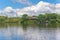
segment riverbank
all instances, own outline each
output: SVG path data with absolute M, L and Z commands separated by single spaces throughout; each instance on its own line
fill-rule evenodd
M 56 26 L 60 27 L 59 23 L 60 25 L 60 15 L 59 15 L 55 13 L 47 14 L 49 13 L 45 14 L 41 14 L 37 16 L 29 16 L 26 14 L 22 15 L 22 17 L 10 17 L 4 16 L 0 16 L 0 25 L 2 23 L 3 25 L 3 23 L 7 24 L 5 23 L 9 24 L 16 23 L 17 24 L 26 26 L 31 25 L 36 25 L 41 27 L 42 26 L 46 26 L 46 27 L 50 26 L 51 28 L 51 26 L 58 27 Z

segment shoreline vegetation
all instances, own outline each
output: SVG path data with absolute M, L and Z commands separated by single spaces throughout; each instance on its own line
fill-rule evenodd
M 9 23 L 13 24 L 11 23 L 16 23 L 20 25 L 26 26 L 31 25 L 36 25 L 42 27 L 44 26 L 49 27 L 59 27 L 60 25 L 60 14 L 54 13 L 48 13 L 44 14 L 41 14 L 37 16 L 29 16 L 26 14 L 22 15 L 22 17 L 10 17 L 4 16 L 0 16 L 0 24 L 6 23 L 10 24 Z

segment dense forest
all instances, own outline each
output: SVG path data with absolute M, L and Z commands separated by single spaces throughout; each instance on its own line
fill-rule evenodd
M 40 25 L 44 26 L 48 26 L 46 25 L 51 26 L 53 25 L 55 27 L 56 26 L 60 26 L 60 14 L 54 13 L 47 13 L 45 14 L 41 14 L 37 16 L 29 16 L 26 14 L 22 15 L 22 17 L 10 17 L 4 16 L 0 16 L 0 24 L 3 23 L 18 23 L 24 25 L 24 26 L 29 25 L 35 25 L 42 26 Z

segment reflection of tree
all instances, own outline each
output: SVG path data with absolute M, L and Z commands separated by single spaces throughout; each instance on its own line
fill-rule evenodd
M 24 37 L 27 35 L 27 31 L 28 19 L 27 21 L 28 15 L 26 14 L 25 13 L 22 17 L 22 23 L 21 21 L 23 28 L 24 35 L 23 33 Z
M 6 23 L 0 23 L 0 28 L 7 28 L 8 26 L 8 24 Z
M 23 30 L 26 31 L 27 30 L 27 26 L 24 26 L 23 24 Z
M 16 26 L 20 26 L 20 24 L 16 23 L 8 23 L 9 26 L 14 26 L 12 27 Z
M 23 25 L 22 25 L 23 29 L 23 34 L 25 39 L 26 39 L 27 33 L 27 26 Z
M 45 40 L 56 40 L 56 33 L 55 35 L 56 29 L 49 29 L 51 28 L 44 29 L 46 28 L 40 30 L 40 35 L 43 35 L 41 36 L 42 38 L 40 39 Z

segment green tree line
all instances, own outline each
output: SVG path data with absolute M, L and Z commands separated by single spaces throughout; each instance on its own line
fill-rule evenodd
M 54 13 L 44 13 L 46 14 L 41 14 L 37 16 L 34 16 L 37 18 L 33 18 L 33 16 L 28 16 L 27 14 L 23 14 L 22 17 L 11 17 L 9 18 L 5 16 L 0 16 L 0 23 L 19 23 L 26 26 L 27 25 L 36 25 L 41 26 L 42 25 L 46 26 L 47 25 L 52 26 L 50 25 L 56 26 L 60 26 L 60 14 Z M 31 20 L 30 21 L 30 19 L 31 19 Z

